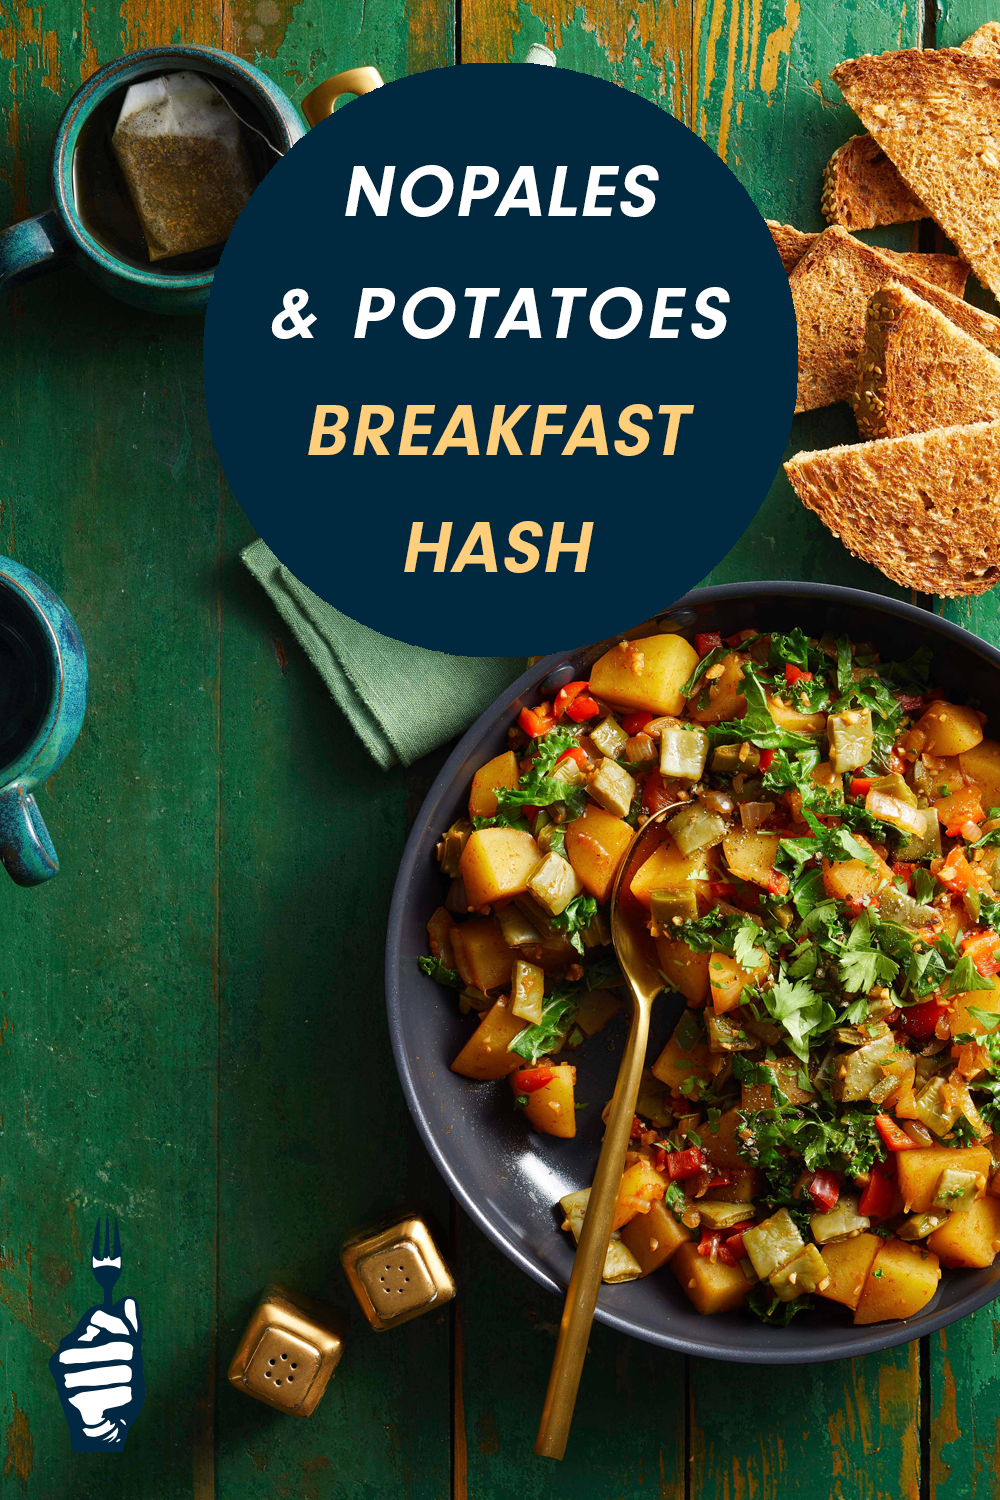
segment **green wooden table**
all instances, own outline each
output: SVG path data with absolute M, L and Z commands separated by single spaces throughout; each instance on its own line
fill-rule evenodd
M 251 534 L 220 473 L 203 412 L 199 324 L 133 314 L 67 271 L 23 288 L 1 309 L 0 548 L 43 574 L 65 597 L 84 632 L 92 667 L 92 706 L 78 748 L 41 797 L 64 863 L 56 882 L 29 892 L 0 881 L 0 1310 L 0 1492 L 33 1500 L 185 1497 L 220 1500 L 574 1496 L 574 1500 L 767 1500 L 799 1490 L 817 1500 L 984 1500 L 999 1493 L 997 1325 L 990 1307 L 933 1339 L 851 1363 L 757 1372 L 675 1357 L 595 1328 L 569 1458 L 558 1468 L 530 1455 L 560 1308 L 507 1262 L 451 1205 L 408 1121 L 386 1041 L 381 973 L 385 912 L 405 832 L 436 764 L 385 776 L 372 765 L 236 556 Z M 358 63 L 376 63 L 386 78 L 448 64 L 522 59 L 533 40 L 556 46 L 560 63 L 634 89 L 684 119 L 729 161 L 766 214 L 818 229 L 820 166 L 853 126 L 827 74 L 841 58 L 893 46 L 958 42 L 990 15 L 980 0 L 954 0 L 936 20 L 905 0 L 839 0 L 804 11 L 798 0 L 589 0 L 588 5 L 502 0 L 284 0 L 47 0 L 0 10 L 0 223 L 44 207 L 48 148 L 59 111 L 80 80 L 124 50 L 182 40 L 219 45 L 253 59 L 299 100 L 318 79 Z M 356 1223 L 415 1199 L 450 1223 L 461 1297 L 442 1314 L 376 1338 L 354 1314 L 337 1382 L 309 1423 L 282 1418 L 230 1391 L 224 1370 L 257 1291 L 270 1275 L 350 1304 L 337 1264 L 337 1246 Z M 88 1247 L 98 1213 L 119 1214 L 127 1246 L 125 1280 L 145 1317 L 148 1394 L 141 1425 L 121 1457 L 73 1456 L 45 1361 L 93 1296 Z M 891 590 L 832 541 L 781 482 L 713 580 L 800 576 Z M 796 422 L 795 448 L 851 436 L 844 409 Z M 989 596 L 944 610 L 995 641 L 998 609 Z M 901 247 L 910 229 L 872 236 Z

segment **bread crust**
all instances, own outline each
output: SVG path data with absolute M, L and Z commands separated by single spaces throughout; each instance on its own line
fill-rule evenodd
M 904 271 L 940 286 L 956 297 L 963 296 L 970 268 L 959 257 L 941 253 L 901 252 L 880 248 L 880 253 L 899 265 Z M 790 273 L 819 237 L 819 232 L 803 232 L 790 225 L 782 225 L 774 221 L 766 220 L 786 272 Z
M 911 49 L 849 60 L 834 68 L 831 75 L 848 103 L 892 162 L 913 194 L 922 201 L 981 279 L 995 294 L 1000 290 L 1000 244 L 996 233 L 1000 203 L 1000 61 L 958 49 L 927 51 Z
M 880 289 L 869 300 L 864 343 L 859 359 L 853 405 L 862 438 L 894 437 L 936 428 L 1000 419 L 1000 360 L 929 304 L 899 284 Z
M 859 135 L 851 138 L 833 154 L 824 171 L 822 210 L 828 221 L 850 229 L 866 228 L 912 221 L 927 216 L 927 210 L 913 195 L 891 162 L 871 136 Z M 960 51 L 1000 62 L 1000 23 L 991 20 L 980 27 L 963 42 Z
M 1000 421 L 934 429 L 929 432 L 799 454 L 783 466 L 797 495 L 850 550 L 900 586 L 946 597 L 977 595 L 992 588 L 1000 575 Z
M 859 355 L 864 343 L 868 300 L 883 286 L 899 282 L 934 306 L 968 334 L 1000 357 L 1000 321 L 923 279 L 912 275 L 882 252 L 862 243 L 837 225 L 825 230 L 788 276 L 798 323 L 799 371 L 796 411 L 809 410 L 853 397 Z
M 833 153 L 824 169 L 821 209 L 828 222 L 853 230 L 914 221 L 927 217 L 927 211 L 905 184 L 894 166 L 871 135 L 855 135 Z

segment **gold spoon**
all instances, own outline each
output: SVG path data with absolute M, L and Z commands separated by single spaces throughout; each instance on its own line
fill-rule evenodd
M 649 933 L 630 894 L 623 912 L 622 891 L 628 892 L 635 873 L 661 841 L 663 820 L 675 813 L 682 803 L 668 805 L 649 819 L 630 844 L 613 887 L 611 914 L 612 938 L 618 962 L 633 996 L 632 1019 L 564 1305 L 556 1349 L 534 1451 L 538 1455 L 562 1460 L 566 1447 L 608 1248 L 615 1204 L 623 1169 L 646 1055 L 653 1002 L 664 986 Z

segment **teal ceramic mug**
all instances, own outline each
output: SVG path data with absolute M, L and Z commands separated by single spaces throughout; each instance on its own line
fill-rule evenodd
M 42 579 L 14 560 L 0 556 L 0 861 L 18 885 L 39 885 L 59 872 L 58 858 L 32 792 L 60 766 L 77 738 L 84 717 L 88 680 L 87 660 L 80 633 L 65 604 Z
M 70 262 L 119 299 L 144 309 L 167 313 L 199 313 L 208 302 L 214 266 L 169 271 L 122 251 L 121 243 L 105 235 L 81 206 L 89 184 L 80 181 L 81 159 L 89 149 L 87 132 L 106 129 L 131 84 L 171 72 L 194 71 L 212 78 L 247 125 L 260 176 L 304 134 L 304 127 L 294 104 L 262 71 L 234 55 L 206 47 L 182 45 L 144 49 L 103 66 L 73 95 L 58 127 L 52 152 L 51 185 L 53 206 L 46 212 L 8 228 L 0 236 L 0 289 L 12 287 Z M 319 86 L 302 104 L 311 125 L 328 113 L 341 93 L 365 93 L 383 82 L 373 68 L 357 68 Z

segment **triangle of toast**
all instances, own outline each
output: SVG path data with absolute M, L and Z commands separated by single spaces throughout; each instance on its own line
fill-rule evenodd
M 947 319 L 939 311 L 901 285 L 881 289 L 870 299 L 853 403 L 862 438 L 893 437 L 938 428 L 1000 419 L 1000 360 Z
M 958 256 L 931 252 L 898 252 L 878 246 L 880 253 L 898 265 L 902 270 L 939 286 L 958 298 L 963 296 L 970 269 Z M 786 273 L 790 273 L 819 237 L 819 232 L 803 232 L 789 225 L 766 220 Z
M 1000 575 L 1000 421 L 965 425 L 798 454 L 783 466 L 801 501 L 853 552 L 900 586 L 947 597 L 981 594 L 993 587 Z

